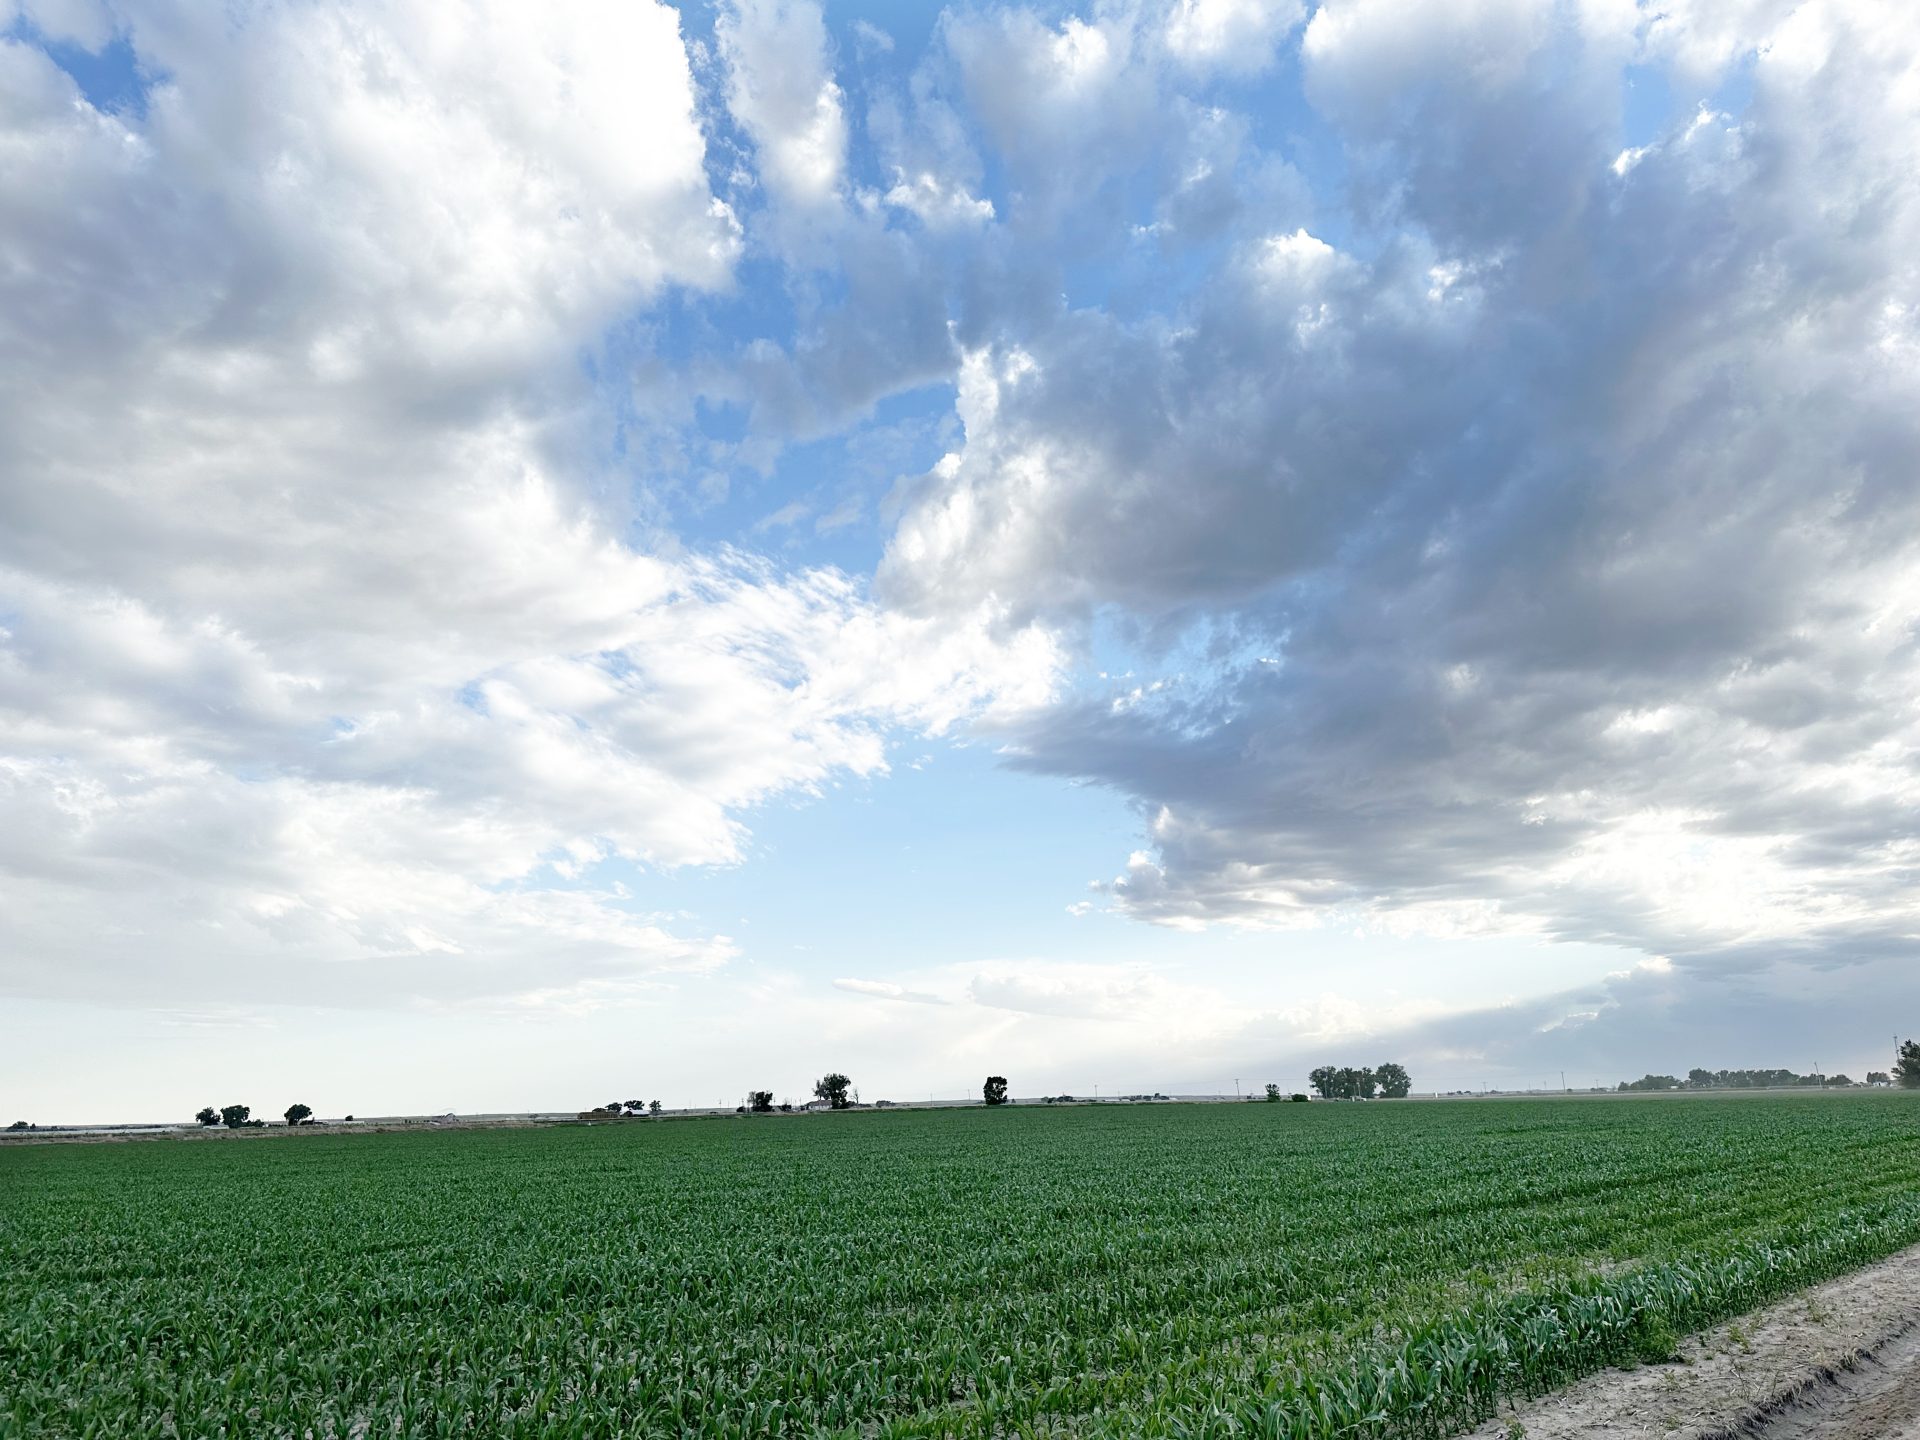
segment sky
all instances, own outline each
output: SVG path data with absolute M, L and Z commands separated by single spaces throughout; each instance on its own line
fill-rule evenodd
M 752 1087 L 797 1099 L 838 1069 L 870 1100 L 966 1096 L 1000 1073 L 1018 1094 L 1300 1088 L 1313 1065 L 1404 1062 L 1421 1090 L 1599 1084 L 1688 1067 L 1883 1070 L 1920 1001 L 1920 10 L 1875 0 L 1111 0 L 1093 5 L 403 0 L 0 0 L 0 1108 L 37 1123 L 181 1119 L 206 1103 L 364 1114 L 734 1104 Z

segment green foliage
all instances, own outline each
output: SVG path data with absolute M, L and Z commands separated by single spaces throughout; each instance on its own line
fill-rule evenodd
M 284 1117 L 288 1126 L 294 1126 L 311 1123 L 312 1112 L 311 1107 L 303 1103 L 295 1103 L 284 1112 Z
M 848 1077 L 837 1072 L 831 1072 L 816 1081 L 813 1092 L 817 1100 L 825 1101 L 834 1110 L 848 1109 L 851 1103 L 849 1096 L 851 1082 Z
M 1377 1067 L 1373 1073 L 1380 1087 L 1382 1098 L 1394 1099 L 1405 1098 L 1411 1093 L 1412 1079 L 1409 1072 L 1398 1063 L 1388 1062 Z
M 1004 1076 L 988 1076 L 983 1086 L 983 1100 L 987 1106 L 996 1106 L 1006 1104 L 1008 1100 L 1008 1082 Z
M 231 1129 L 238 1129 L 247 1125 L 251 1107 L 237 1104 L 221 1106 L 220 1117 L 222 1124 Z
M 1920 1088 L 1920 1042 L 1909 1040 L 1899 1044 L 1892 1078 L 1900 1087 L 1911 1089 Z
M 1620 1082 L 1618 1090 L 1624 1092 L 1664 1092 L 1680 1088 L 1681 1083 L 1676 1077 L 1669 1075 L 1657 1075 L 1649 1073 L 1638 1080 L 1630 1082 Z
M 196 1114 L 195 1119 L 197 1123 L 204 1127 L 217 1126 L 220 1122 L 220 1114 L 211 1106 L 204 1106 Z
M 1281 1091 L 1279 1085 L 1273 1082 L 1267 1082 L 1265 1086 L 1265 1101 L 1270 1102 L 1279 1102 L 1281 1098 Z
M 1693 1089 L 1796 1088 L 1817 1088 L 1829 1082 L 1825 1076 L 1814 1073 L 1801 1074 L 1785 1068 L 1708 1071 L 1696 1066 L 1689 1071 L 1684 1088 Z M 1649 1076 L 1645 1079 L 1666 1082 L 1660 1087 L 1651 1087 L 1642 1082 L 1621 1085 L 1621 1089 L 1681 1088 L 1681 1082 L 1671 1076 Z
M 1376 1072 L 1366 1068 L 1322 1066 L 1311 1072 L 1309 1079 L 1314 1089 L 1325 1099 L 1372 1099 L 1379 1083 Z
M 1846 1094 L 1649 1103 L 1560 1100 L 1359 1106 L 1011 1106 L 1003 1116 L 915 1110 L 821 1125 L 690 1119 L 671 1125 L 337 1134 L 246 1144 L 0 1146 L 0 1435 L 27 1440 L 202 1435 L 873 1437 L 877 1440 L 1030 1436 L 1437 1440 L 1587 1372 L 1670 1354 L 1675 1339 L 1920 1241 L 1920 1097 Z
M 748 1107 L 753 1113 L 771 1113 L 774 1107 L 774 1093 L 766 1090 L 754 1090 L 749 1092 Z

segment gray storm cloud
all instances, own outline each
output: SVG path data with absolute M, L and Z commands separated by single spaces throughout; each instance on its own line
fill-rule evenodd
M 1793 964 L 1827 967 L 1910 953 L 1916 932 L 1916 551 L 1920 546 L 1920 290 L 1914 25 L 1876 6 L 1782 6 L 1715 53 L 1750 57 L 1750 94 L 1738 114 L 1690 105 L 1643 147 L 1621 149 L 1620 67 L 1632 59 L 1708 95 L 1725 71 L 1700 68 L 1701 32 L 1604 7 L 1350 3 L 1323 6 L 1302 41 L 1306 91 L 1346 140 L 1376 229 L 1344 250 L 1299 227 L 1251 233 L 1179 308 L 1136 318 L 1069 310 L 973 352 L 961 386 L 965 441 L 914 495 L 880 575 L 899 604 L 936 609 L 992 594 L 1021 612 L 1128 626 L 1164 678 L 1150 693 L 1086 691 L 1017 732 L 1018 764 L 1106 783 L 1138 800 L 1151 843 L 1108 888 L 1126 914 L 1169 924 L 1302 925 L 1335 913 L 1452 933 L 1505 930 L 1611 943 L 1724 971 Z

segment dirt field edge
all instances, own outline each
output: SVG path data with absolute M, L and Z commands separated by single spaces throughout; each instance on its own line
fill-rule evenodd
M 1528 1440 L 1809 1440 L 1920 1440 L 1920 1245 L 1686 1339 L 1674 1362 L 1600 1372 L 1549 1396 L 1508 1408 L 1470 1434 L 1490 1440 L 1521 1436 Z
M 1863 1365 L 1873 1363 L 1920 1331 L 1920 1311 L 1909 1315 L 1876 1343 L 1855 1349 L 1831 1362 L 1818 1363 L 1775 1394 L 1748 1408 L 1731 1423 L 1698 1432 L 1691 1440 L 1749 1440 L 1768 1431 L 1777 1422 L 1785 1420 L 1808 1408 L 1808 1402 L 1826 1397 L 1846 1385 L 1847 1379 Z

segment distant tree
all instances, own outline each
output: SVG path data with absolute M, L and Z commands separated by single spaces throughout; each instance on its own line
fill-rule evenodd
M 1844 1073 L 1826 1077 L 1827 1086 L 1833 1088 L 1851 1088 L 1856 1083 Z
M 1630 1082 L 1621 1082 L 1618 1088 L 1622 1092 L 1665 1091 L 1680 1088 L 1680 1082 L 1675 1076 L 1647 1074 L 1638 1080 Z
M 781 1113 L 792 1113 L 793 1107 L 790 1101 L 783 1101 L 778 1107 Z
M 849 1094 L 851 1083 L 848 1077 L 837 1072 L 831 1072 L 816 1081 L 813 1091 L 815 1098 L 826 1102 L 834 1110 L 850 1108 Z
M 251 1107 L 235 1104 L 220 1107 L 220 1121 L 228 1128 L 241 1128 L 247 1124 Z
M 749 1108 L 756 1113 L 767 1113 L 772 1111 L 774 1103 L 774 1092 L 762 1090 L 751 1090 L 749 1094 Z
M 295 1126 L 311 1122 L 312 1111 L 310 1106 L 303 1103 L 294 1103 L 284 1113 L 284 1118 L 289 1126 Z
M 659 1100 L 655 1099 L 648 1103 L 648 1111 L 650 1115 L 657 1116 L 662 1112 L 662 1104 Z
M 1279 1085 L 1273 1082 L 1267 1082 L 1265 1086 L 1265 1101 L 1270 1102 L 1279 1102 L 1281 1098 L 1281 1093 Z
M 1391 1099 L 1405 1098 L 1410 1094 L 1412 1082 L 1409 1072 L 1397 1063 L 1390 1062 L 1378 1066 L 1374 1072 L 1383 1097 Z
M 1867 1074 L 1865 1083 L 1870 1086 L 1887 1086 L 1891 1084 L 1890 1076 L 1885 1072 L 1871 1071 Z
M 8 1130 L 13 1132 L 26 1131 L 32 1128 L 28 1122 L 24 1120 L 18 1120 L 7 1126 Z
M 197 1122 L 204 1127 L 219 1125 L 221 1116 L 212 1106 L 204 1106 L 197 1112 L 195 1118 Z
M 987 1076 L 983 1086 L 983 1101 L 988 1106 L 998 1106 L 1008 1103 L 1008 1081 L 1004 1076 Z
M 646 1107 L 644 1102 L 640 1100 L 627 1100 L 624 1107 L 625 1112 L 636 1116 L 645 1113 Z
M 1920 1088 L 1920 1042 L 1909 1040 L 1899 1044 L 1893 1074 L 1894 1081 L 1903 1088 Z
M 1308 1103 L 1310 1098 L 1306 1093 L 1296 1092 L 1290 1095 L 1290 1102 L 1297 1103 Z
M 1325 1099 L 1372 1099 L 1380 1079 L 1374 1070 L 1366 1068 L 1322 1066 L 1311 1072 L 1309 1078 L 1314 1089 Z
M 617 1101 L 613 1102 L 608 1102 L 602 1107 L 603 1113 L 620 1114 L 623 1110 L 623 1106 L 622 1102 Z
M 1684 1083 L 1674 1080 L 1671 1088 L 1701 1089 L 1738 1088 L 1812 1088 L 1832 1081 L 1817 1074 L 1800 1074 L 1786 1068 L 1769 1068 L 1708 1071 L 1700 1066 L 1690 1070 Z M 1628 1082 L 1617 1088 L 1628 1089 L 1661 1088 L 1647 1086 L 1638 1082 Z M 1670 1080 L 1674 1077 L 1650 1076 L 1643 1079 Z

